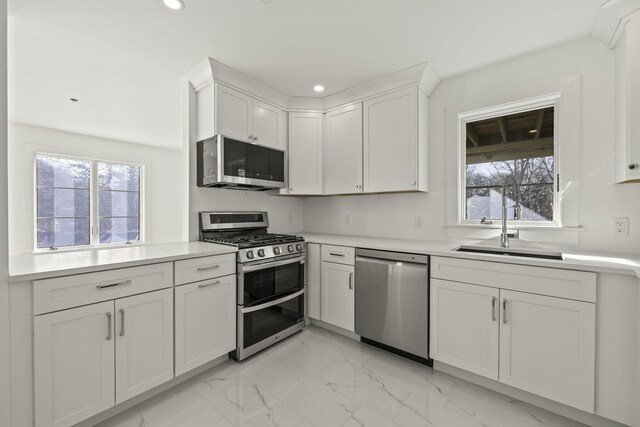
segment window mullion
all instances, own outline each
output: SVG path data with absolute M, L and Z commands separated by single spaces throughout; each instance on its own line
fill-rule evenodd
M 99 242 L 97 237 L 99 234 L 98 225 L 99 227 L 98 214 L 98 190 L 97 167 L 97 163 L 95 160 L 91 162 L 90 199 L 90 208 L 91 212 L 90 225 L 90 242 L 91 246 L 97 246 Z

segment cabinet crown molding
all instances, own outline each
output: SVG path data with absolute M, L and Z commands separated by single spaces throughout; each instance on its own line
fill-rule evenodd
M 640 10 L 640 0 L 608 0 L 601 6 L 597 16 L 596 21 L 590 35 L 593 38 L 601 41 L 610 48 L 614 48 L 623 29 L 633 13 Z

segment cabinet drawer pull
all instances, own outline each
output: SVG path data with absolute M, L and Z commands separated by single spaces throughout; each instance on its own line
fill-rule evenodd
M 98 290 L 120 286 L 127 285 L 131 284 L 133 282 L 130 280 L 126 280 L 122 282 L 120 282 L 104 285 L 98 285 L 96 286 Z
M 111 312 L 107 312 L 106 314 L 108 325 L 108 330 L 106 340 L 108 341 L 112 339 L 112 314 Z
M 330 252 L 329 255 L 339 257 L 345 257 L 345 254 L 344 253 L 340 253 Z
M 630 170 L 634 170 L 640 166 L 636 163 L 632 163 L 628 165 L 628 169 Z
M 349 289 L 352 290 L 353 288 L 353 273 L 349 273 Z
M 124 327 L 125 319 L 125 311 L 122 307 L 119 311 L 121 318 L 121 329 L 119 335 L 121 337 L 125 335 L 125 325 Z
M 201 272 L 210 270 L 214 270 L 220 268 L 220 265 L 210 265 L 212 266 L 199 267 L 195 270 L 198 272 Z
M 219 280 L 214 282 L 205 284 L 200 284 L 199 283 L 198 288 L 205 288 L 213 286 L 220 284 L 221 284 L 221 280 L 220 282 Z
M 503 299 L 503 324 L 506 324 L 507 322 L 507 299 Z
M 496 321 L 497 317 L 496 316 L 496 307 L 497 299 L 496 297 L 492 297 L 492 321 Z

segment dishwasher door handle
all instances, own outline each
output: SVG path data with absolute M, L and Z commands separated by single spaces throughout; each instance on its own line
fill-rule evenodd
M 398 261 L 367 257 L 361 256 L 356 256 L 356 262 L 369 263 L 380 264 L 390 266 L 401 266 L 405 265 L 410 266 L 415 266 L 427 268 L 429 263 L 414 262 L 408 261 Z

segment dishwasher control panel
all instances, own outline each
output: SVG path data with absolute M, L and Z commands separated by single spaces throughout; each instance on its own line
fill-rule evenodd
M 409 262 L 423 264 L 428 264 L 429 260 L 429 255 L 404 253 L 389 251 L 376 250 L 374 249 L 356 248 L 356 256 L 375 258 L 403 262 Z

